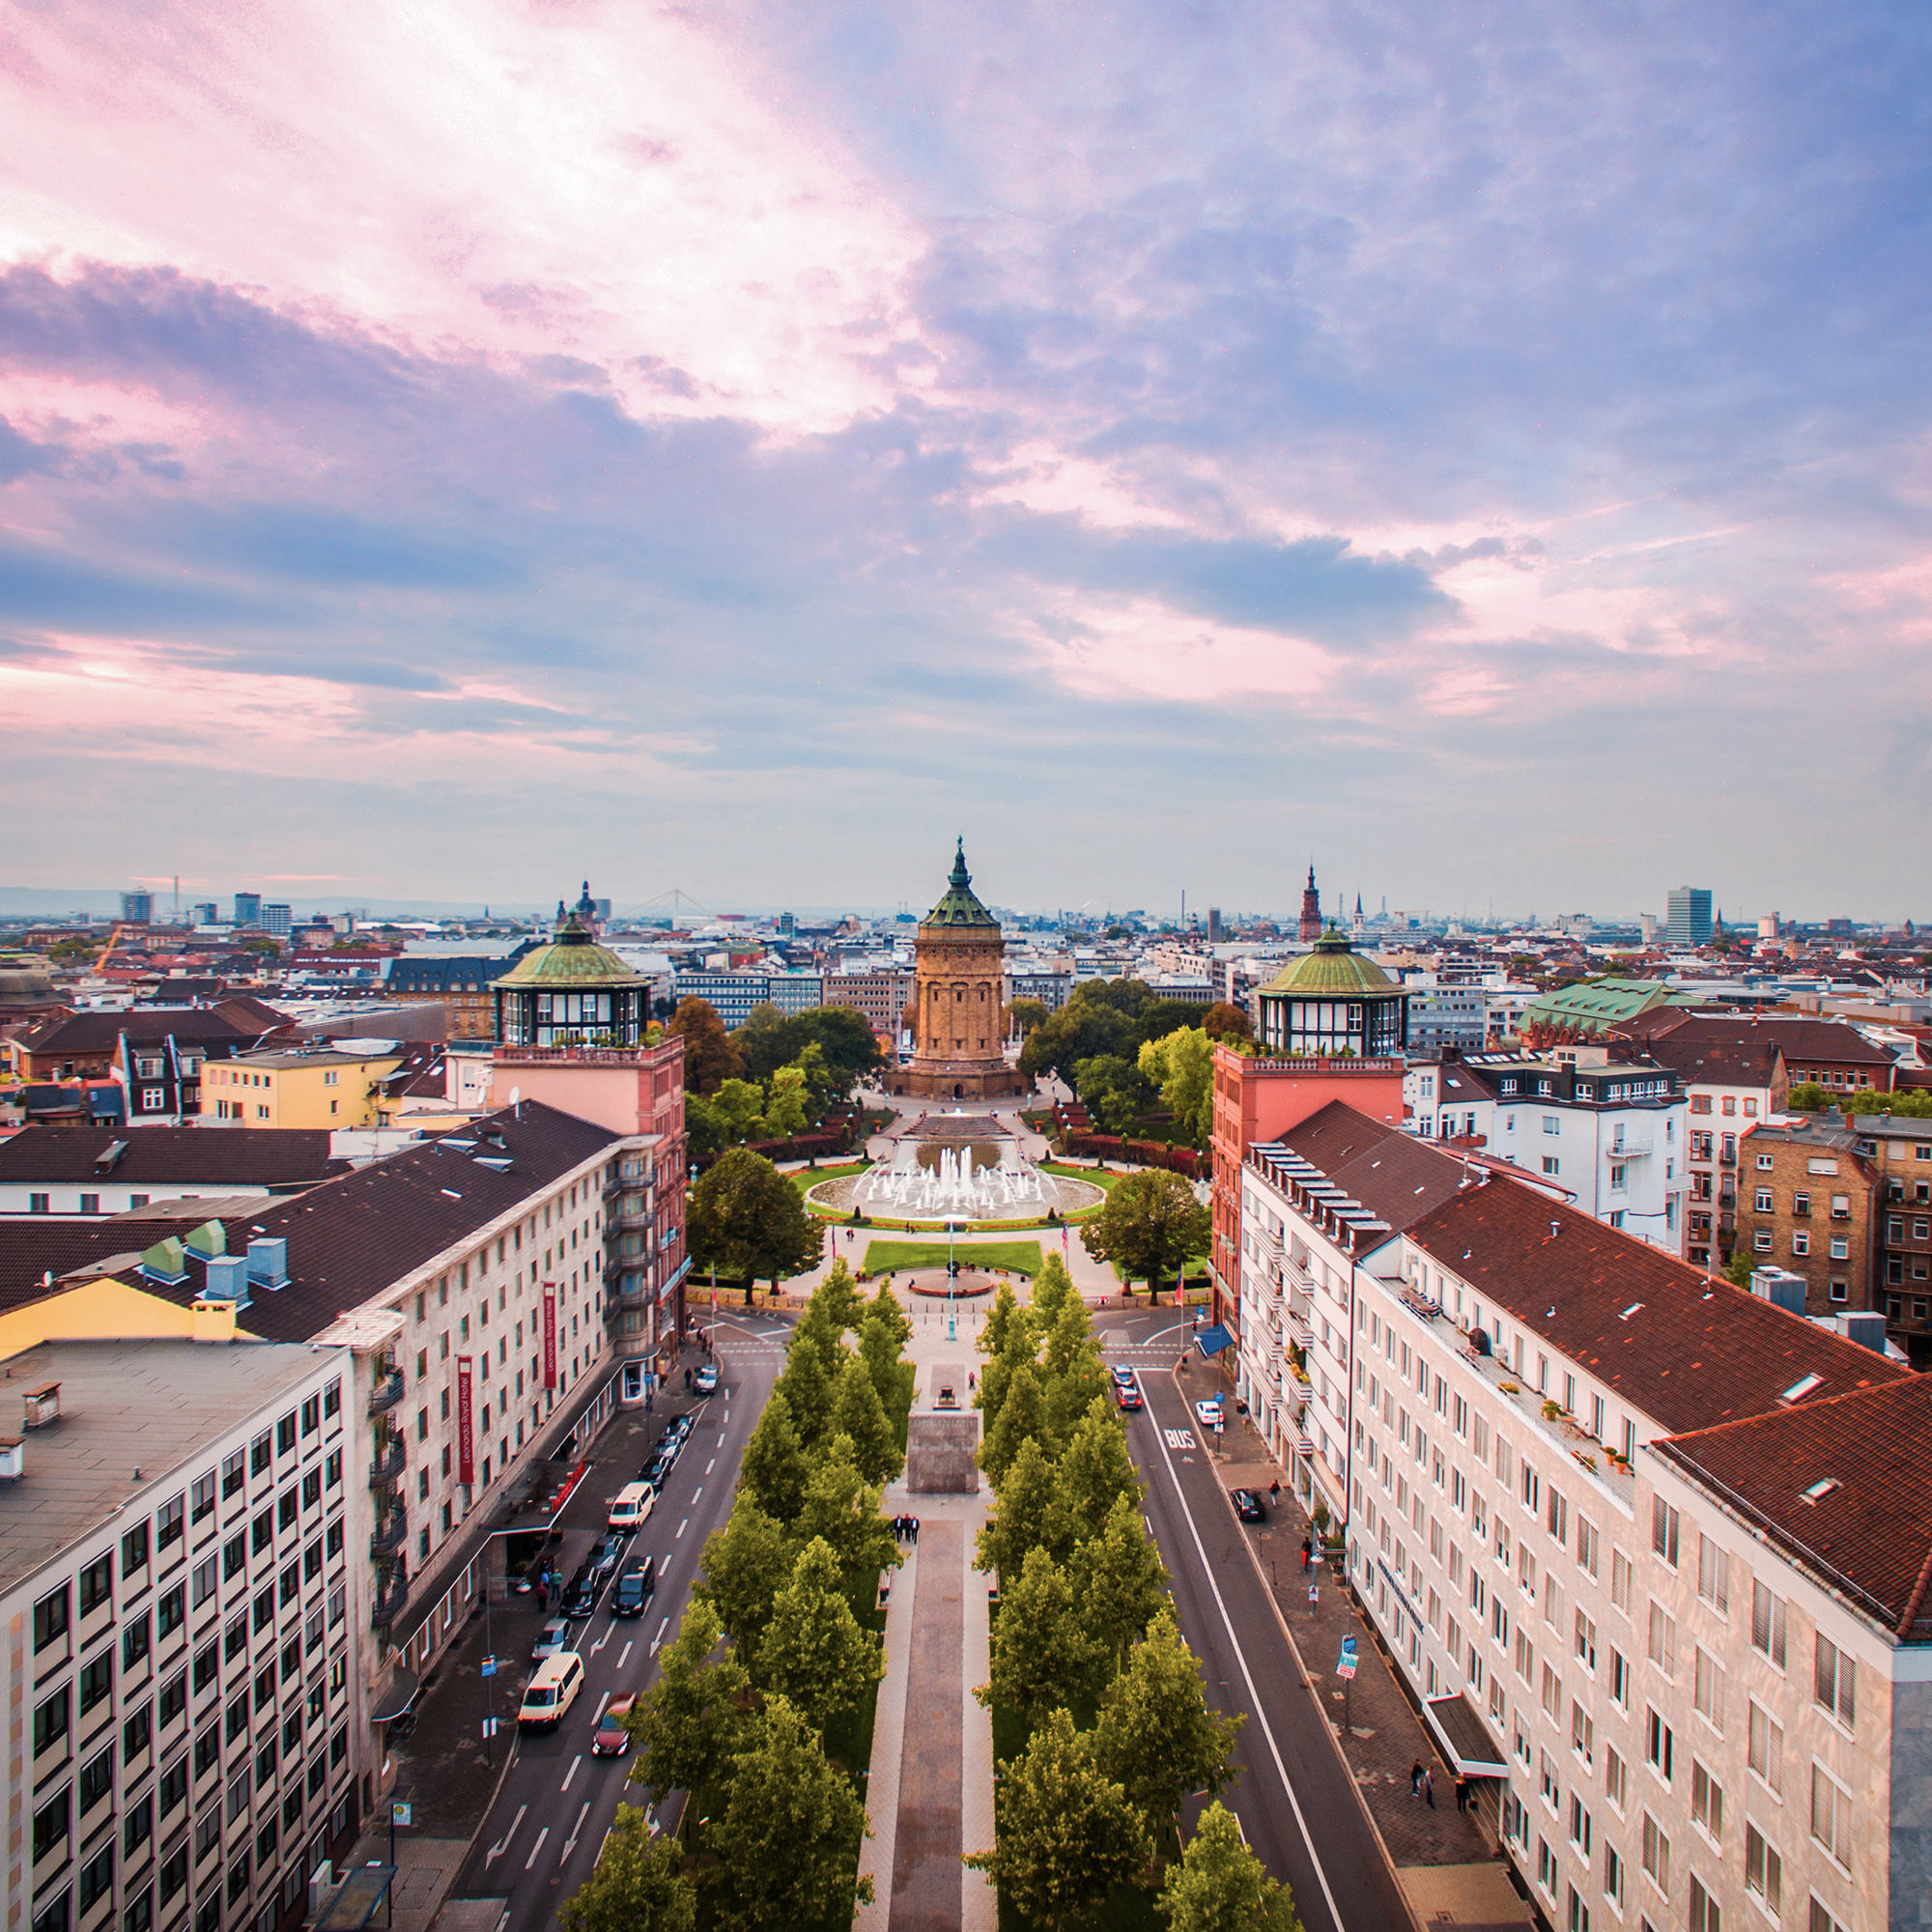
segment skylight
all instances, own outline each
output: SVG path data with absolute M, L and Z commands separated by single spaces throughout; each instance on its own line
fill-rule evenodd
M 1633 1303 L 1621 1312 L 1619 1319 L 1627 1321 L 1636 1313 L 1640 1311 L 1644 1305 L 1640 1300 Z
M 1802 1492 L 1804 1499 L 1815 1505 L 1842 1485 L 1837 1478 L 1824 1478 L 1810 1486 Z
M 1805 1376 L 1782 1392 L 1778 1401 L 1786 1404 L 1795 1403 L 1810 1393 L 1822 1384 L 1823 1377 L 1814 1373 Z

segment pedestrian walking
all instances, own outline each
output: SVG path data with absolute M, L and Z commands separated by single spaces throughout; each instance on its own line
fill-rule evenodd
M 1305 1575 L 1310 1569 L 1312 1564 L 1313 1548 L 1312 1538 L 1304 1537 L 1301 1546 L 1302 1568 Z
M 1411 1772 L 1411 1793 L 1412 1797 L 1420 1796 L 1424 1768 L 1423 1763 L 1419 1759 L 1414 1762 Z
M 1423 1776 L 1423 1795 L 1430 1808 L 1435 1808 L 1433 1777 L 1433 1769 L 1425 1768 Z
M 1460 1774 L 1455 1780 L 1455 1795 L 1459 1813 L 1467 1813 L 1469 1798 L 1469 1787 L 1467 1778 Z
M 920 1520 L 915 1516 L 910 1519 L 910 1539 L 913 1547 L 917 1548 L 920 1526 Z
M 536 1585 L 537 1605 L 541 1616 L 547 1613 L 548 1591 L 543 1579 L 540 1576 Z
M 683 1373 L 684 1389 L 689 1393 L 692 1385 L 692 1372 L 688 1367 Z
M 1270 1502 L 1274 1505 L 1278 1505 L 1280 1493 L 1280 1485 L 1278 1479 L 1271 1481 L 1269 1488 Z

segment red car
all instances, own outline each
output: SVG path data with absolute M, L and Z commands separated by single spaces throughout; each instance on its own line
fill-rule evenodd
M 606 1708 L 593 1735 L 591 1749 L 593 1755 L 622 1756 L 627 1754 L 633 1741 L 624 1721 L 636 1702 L 635 1695 L 615 1697 Z
M 1116 1384 L 1116 1397 L 1119 1407 L 1123 1410 L 1139 1410 L 1145 1406 L 1136 1377 Z

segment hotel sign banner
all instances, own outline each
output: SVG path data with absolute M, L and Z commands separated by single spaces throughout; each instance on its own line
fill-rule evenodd
M 474 1484 L 474 1446 L 472 1357 L 461 1354 L 457 1359 L 457 1411 L 458 1481 L 467 1487 Z
M 543 1384 L 547 1391 L 554 1391 L 557 1385 L 557 1316 L 555 1283 L 546 1282 L 543 1291 L 543 1327 L 542 1350 Z

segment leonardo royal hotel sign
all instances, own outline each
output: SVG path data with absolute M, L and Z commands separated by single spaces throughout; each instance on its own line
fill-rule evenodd
M 554 1391 L 557 1385 L 557 1315 L 555 1283 L 546 1282 L 543 1288 L 543 1325 L 542 1348 L 543 1384 L 547 1390 Z
M 474 1438 L 472 1357 L 461 1354 L 457 1359 L 457 1421 L 458 1481 L 467 1487 L 474 1484 Z

